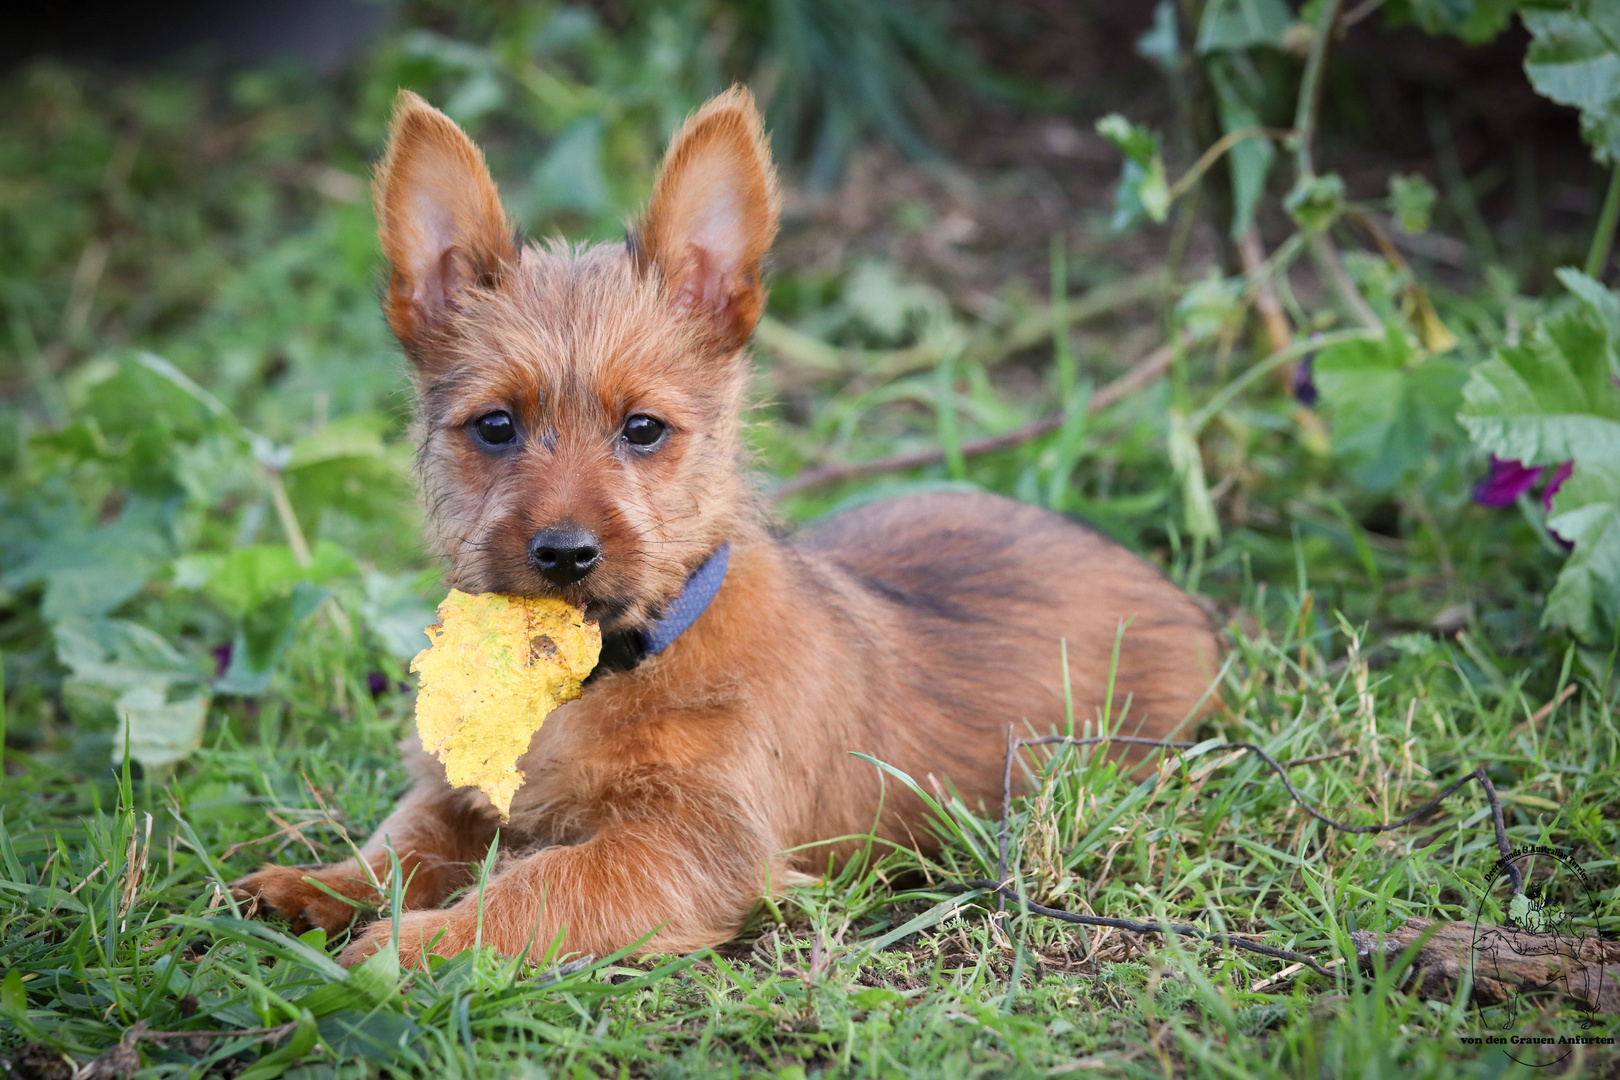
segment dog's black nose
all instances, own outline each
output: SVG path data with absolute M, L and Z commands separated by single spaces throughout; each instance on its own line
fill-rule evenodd
M 601 562 L 602 552 L 599 538 L 590 531 L 572 523 L 565 523 L 535 532 L 528 545 L 528 554 L 531 562 L 541 575 L 554 584 L 564 586 L 579 582 Z

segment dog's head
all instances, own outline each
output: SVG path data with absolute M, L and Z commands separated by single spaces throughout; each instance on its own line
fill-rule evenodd
M 690 571 L 734 532 L 748 499 L 739 463 L 738 414 L 747 376 L 742 351 L 765 303 L 760 265 L 777 229 L 778 193 L 767 146 L 751 95 L 735 88 L 694 113 L 671 142 L 645 214 L 624 244 L 575 249 L 558 242 L 543 247 L 516 243 L 479 150 L 453 122 L 411 92 L 399 93 L 388 151 L 373 185 L 383 251 L 392 269 L 384 309 L 413 366 L 419 406 L 421 471 L 432 539 L 451 562 L 451 584 L 465 591 L 564 596 L 613 629 L 642 623 L 678 592 Z

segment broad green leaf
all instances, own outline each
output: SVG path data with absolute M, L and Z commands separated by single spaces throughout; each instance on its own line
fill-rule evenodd
M 93 419 L 110 438 L 129 436 L 156 424 L 170 438 L 193 440 L 216 425 L 221 416 L 209 405 L 210 395 L 198 396 L 196 385 L 163 359 L 143 353 L 131 353 L 109 361 L 93 362 L 81 370 L 74 396 L 80 399 L 83 414 Z
M 318 433 L 293 443 L 291 458 L 284 472 L 288 473 L 329 462 L 382 457 L 385 452 L 382 434 L 389 422 L 378 413 L 358 413 L 327 423 Z
M 1243 49 L 1258 45 L 1280 46 L 1285 34 L 1295 19 L 1283 0 L 1212 0 L 1205 8 L 1199 26 L 1196 48 L 1201 55 L 1220 50 Z
M 226 555 L 196 555 L 177 561 L 175 575 L 177 586 L 203 590 L 237 621 L 238 630 L 232 642 L 228 667 L 214 685 L 215 692 L 251 696 L 267 690 L 276 665 L 293 643 L 299 627 L 330 593 L 321 583 L 356 572 L 352 558 L 334 543 L 323 541 L 315 546 L 311 566 L 301 566 L 288 545 L 260 545 L 238 548 Z
M 400 978 L 397 943 L 391 942 L 349 972 L 343 980 L 318 987 L 297 1000 L 298 1007 L 309 1010 L 318 1020 L 345 1010 L 369 1011 L 388 1001 L 398 989 Z
M 1620 388 L 1614 385 L 1614 344 L 1607 325 L 1605 307 L 1588 299 L 1588 289 L 1579 306 L 1541 321 L 1518 346 L 1504 347 L 1474 371 L 1465 391 L 1461 421 L 1479 446 L 1501 457 L 1517 459 L 1531 465 L 1557 464 L 1572 458 L 1587 464 L 1620 463 Z
M 1153 22 L 1150 29 L 1138 38 L 1135 49 L 1138 55 L 1154 61 L 1167 72 L 1175 71 L 1180 63 L 1180 46 L 1175 7 L 1173 0 L 1161 0 L 1154 8 Z
M 121 692 L 142 688 L 165 689 L 171 685 L 201 682 L 203 672 L 152 629 L 124 620 L 68 618 L 53 626 L 57 659 L 78 678 Z
M 372 570 L 365 575 L 361 614 L 366 626 L 392 655 L 401 660 L 410 660 L 427 645 L 424 628 L 437 621 L 434 605 L 420 597 L 414 588 L 418 574 L 390 575 Z
M 1390 177 L 1389 185 L 1390 197 L 1395 220 L 1400 229 L 1409 233 L 1421 233 L 1428 229 L 1433 208 L 1437 200 L 1437 192 L 1429 181 L 1420 175 L 1410 175 L 1395 174 Z
M 1613 376 L 1620 378 L 1620 298 L 1597 281 L 1572 267 L 1557 269 L 1556 276 L 1567 289 L 1587 305 L 1603 324 L 1608 334 L 1608 358 Z
M 1575 547 L 1548 599 L 1543 618 L 1547 625 L 1564 627 L 1589 644 L 1607 644 L 1620 612 L 1620 386 L 1616 386 L 1616 348 L 1620 341 L 1620 299 L 1587 276 L 1566 269 L 1558 273 L 1577 303 L 1537 323 L 1519 346 L 1502 348 L 1476 369 L 1465 391 L 1466 404 L 1460 418 L 1477 444 L 1499 456 L 1534 465 L 1552 465 L 1574 459 L 1574 469 L 1553 500 L 1548 528 Z
M 1145 168 L 1160 151 L 1160 140 L 1158 135 L 1145 126 L 1133 124 L 1121 114 L 1113 113 L 1099 119 L 1095 126 L 1097 133 L 1133 162 Z
M 273 1080 L 287 1072 L 289 1067 L 315 1049 L 320 1037 L 319 1030 L 313 1016 L 305 1009 L 298 1019 L 298 1026 L 280 1046 L 265 1054 L 238 1075 L 238 1080 Z
M 29 438 L 30 451 L 56 453 L 76 462 L 111 460 L 115 455 L 99 425 L 92 417 L 87 417 L 57 430 L 42 432 Z
M 1163 223 L 1167 218 L 1172 200 L 1162 159 L 1156 155 L 1139 178 L 1130 178 L 1135 187 L 1136 195 L 1144 212 L 1154 223 Z M 1129 175 L 1130 165 L 1125 172 Z
M 1566 628 L 1588 643 L 1608 645 L 1620 619 L 1620 460 L 1588 463 L 1577 460 L 1575 467 L 1554 498 L 1548 528 L 1575 547 L 1547 600 L 1544 623 Z
M 1206 481 L 1200 449 L 1186 418 L 1179 410 L 1171 410 L 1168 440 L 1168 449 L 1172 467 L 1182 484 L 1184 520 L 1191 535 L 1203 540 L 1218 540 L 1220 536 L 1219 520 Z
M 1582 133 L 1597 160 L 1620 165 L 1620 7 L 1611 0 L 1585 0 L 1562 10 L 1531 7 L 1521 11 L 1521 18 L 1533 38 L 1525 60 L 1525 70 L 1535 90 L 1552 100 L 1579 109 Z
M 187 581 L 203 576 L 205 592 L 230 614 L 242 619 L 272 599 L 284 595 L 302 580 L 320 583 L 355 571 L 353 561 L 340 547 L 324 540 L 315 546 L 310 567 L 300 566 L 291 548 L 284 544 L 241 547 L 224 556 L 194 557 L 184 563 Z
M 1456 363 L 1435 357 L 1417 363 L 1399 330 L 1391 326 L 1382 341 L 1349 341 L 1323 350 L 1314 360 L 1314 377 L 1332 425 L 1332 448 L 1355 480 L 1373 491 L 1391 491 L 1426 464 L 1436 437 L 1455 429 L 1453 419 L 1466 375 Z
M 1342 180 L 1336 173 L 1327 175 L 1301 177 L 1285 198 L 1284 205 L 1300 228 L 1310 232 L 1320 232 L 1330 227 L 1343 211 L 1345 200 L 1345 188 Z
M 288 495 L 302 519 L 313 524 L 327 511 L 335 510 L 350 517 L 366 520 L 398 514 L 399 507 L 411 505 L 410 477 L 412 456 L 408 443 L 385 444 L 381 435 L 388 421 L 378 413 L 356 414 L 327 425 L 319 435 L 294 443 L 290 462 L 281 474 Z
M 46 585 L 42 613 L 49 623 L 76 616 L 97 616 L 113 610 L 140 591 L 147 581 L 159 575 L 173 554 L 172 524 L 177 507 L 173 501 L 130 496 L 117 521 L 91 529 L 71 529 L 38 546 L 32 557 L 0 577 L 0 583 L 11 589 L 39 581 Z
M 1393 0 L 1386 7 L 1388 20 L 1393 26 L 1414 23 L 1430 34 L 1452 34 L 1471 44 L 1479 44 L 1493 39 L 1506 28 L 1513 13 L 1520 5 L 1520 0 Z
M 268 688 L 276 666 L 295 641 L 298 629 L 329 594 L 328 590 L 307 580 L 298 582 L 288 594 L 275 597 L 248 613 L 232 643 L 231 658 L 226 670 L 214 685 L 215 692 L 247 696 L 262 694 Z
M 1264 192 L 1266 177 L 1275 158 L 1275 150 L 1269 138 L 1262 136 L 1244 139 L 1228 150 L 1227 161 L 1232 183 L 1233 209 L 1231 236 L 1235 239 L 1246 233 L 1253 223 L 1255 209 Z M 1253 103 L 1264 90 L 1263 86 L 1248 86 L 1237 70 L 1223 58 L 1215 57 L 1208 63 L 1208 72 L 1217 96 L 1218 109 L 1223 129 L 1227 133 L 1260 125 L 1260 117 Z
M 6 975 L 0 986 L 0 1008 L 13 1017 L 26 1017 L 27 1001 L 21 971 L 14 966 Z
M 152 687 L 136 687 L 119 696 L 115 707 L 121 724 L 114 743 L 113 761 L 121 764 L 126 743 L 131 757 L 147 768 L 171 764 L 184 759 L 200 746 L 209 700 L 205 695 L 196 695 L 172 702 L 167 701 L 163 692 Z
M 1242 278 L 1226 279 L 1213 267 L 1204 278 L 1192 284 L 1177 302 L 1175 308 L 1176 322 L 1196 341 L 1206 340 L 1220 331 L 1236 315 L 1243 285 Z
M 1158 135 L 1144 127 L 1132 124 L 1118 113 L 1103 117 L 1096 124 L 1096 131 L 1125 155 L 1121 178 L 1116 188 L 1116 206 L 1111 225 L 1116 230 L 1124 229 L 1144 215 L 1156 222 L 1163 222 L 1167 216 L 1171 200 Z
M 338 1060 L 354 1060 L 362 1058 L 375 1062 L 392 1062 L 420 1038 L 421 1030 L 414 1020 L 398 1012 L 382 1009 L 373 1009 L 368 1011 L 348 1010 L 319 1019 L 319 1034 Z

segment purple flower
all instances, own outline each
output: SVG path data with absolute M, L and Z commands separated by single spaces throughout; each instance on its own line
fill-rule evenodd
M 1493 453 L 1490 459 L 1490 472 L 1474 487 L 1473 498 L 1476 503 L 1492 507 L 1503 507 L 1513 504 L 1521 494 L 1528 492 L 1534 485 L 1543 471 L 1543 467 L 1528 467 L 1518 460 L 1497 458 Z
M 381 671 L 370 671 L 367 676 L 367 684 L 369 692 L 374 699 L 391 690 L 398 692 L 405 692 L 410 689 L 409 684 L 402 681 L 392 681 Z
M 230 666 L 233 650 L 233 642 L 228 641 L 211 647 L 210 651 L 216 662 L 215 678 L 221 678 Z
M 1552 499 L 1563 483 L 1572 474 L 1574 461 L 1566 461 L 1555 467 L 1542 466 L 1528 467 L 1518 460 L 1498 458 L 1493 454 L 1490 459 L 1490 472 L 1474 487 L 1473 498 L 1475 502 L 1492 507 L 1503 507 L 1513 504 L 1519 496 L 1528 493 L 1543 475 L 1551 471 L 1541 495 L 1544 510 L 1550 513 Z M 1574 544 L 1549 529 L 1551 537 L 1567 550 L 1573 549 Z
M 1552 499 L 1563 483 L 1572 474 L 1574 462 L 1570 460 L 1560 464 L 1549 480 L 1541 495 L 1545 511 L 1550 512 Z
M 1573 461 L 1566 461 L 1557 467 L 1542 493 L 1542 499 L 1545 510 L 1550 513 L 1552 500 L 1564 481 L 1570 476 L 1573 470 Z M 1573 549 L 1574 543 L 1549 528 L 1549 535 L 1562 547 L 1567 551 Z
M 1298 403 L 1309 408 L 1315 406 L 1318 400 L 1318 391 L 1314 383 L 1313 370 L 1314 355 L 1307 355 L 1296 365 L 1292 385 L 1292 393 Z

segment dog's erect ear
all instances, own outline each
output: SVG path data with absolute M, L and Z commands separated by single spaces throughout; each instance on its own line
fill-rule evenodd
M 408 351 L 424 342 L 462 291 L 471 286 L 495 287 L 516 260 L 514 241 L 482 154 L 456 124 L 417 95 L 402 89 L 397 96 L 387 154 L 375 172 L 373 194 L 383 252 L 392 269 L 385 307 L 389 324 Z
M 777 183 L 761 121 L 749 91 L 736 87 L 712 100 L 690 118 L 672 140 L 661 168 L 633 250 L 642 269 L 657 268 L 672 301 L 708 321 L 721 348 L 736 349 L 745 342 L 760 316 L 766 295 L 759 267 L 777 232 L 779 203 Z

